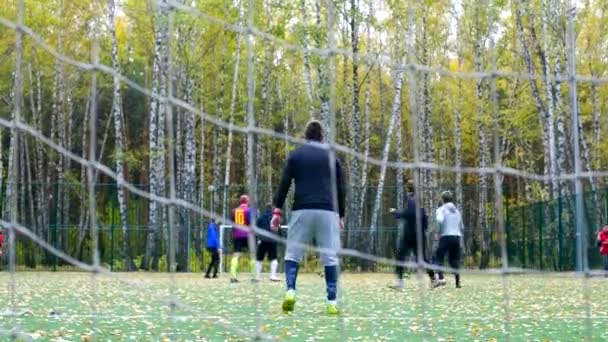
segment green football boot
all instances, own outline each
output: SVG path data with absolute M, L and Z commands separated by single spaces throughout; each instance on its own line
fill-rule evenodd
M 339 311 L 336 304 L 330 304 L 328 303 L 326 308 L 327 314 L 332 316 L 339 315 Z
M 295 304 L 295 291 L 291 290 L 290 290 L 286 292 L 282 306 L 283 311 L 287 313 L 287 312 L 291 312 L 294 310 Z

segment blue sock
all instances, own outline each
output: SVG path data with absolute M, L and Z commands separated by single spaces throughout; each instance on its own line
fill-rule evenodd
M 286 278 L 287 290 L 295 290 L 296 288 L 296 282 L 298 270 L 299 266 L 297 262 L 290 260 L 285 260 L 285 272 Z
M 338 270 L 338 266 L 325 266 L 325 275 L 327 291 L 327 299 L 330 301 L 335 301 L 337 296 L 337 290 Z

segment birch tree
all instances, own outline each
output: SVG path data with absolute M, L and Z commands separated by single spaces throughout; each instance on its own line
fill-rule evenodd
M 123 132 L 121 114 L 122 102 L 120 84 L 120 80 L 116 74 L 113 78 L 113 90 L 112 117 L 114 125 L 114 154 L 116 173 L 120 179 L 125 179 L 123 156 L 124 155 L 123 146 Z M 124 189 L 122 186 L 117 186 L 117 194 L 122 232 L 122 241 L 121 252 L 125 266 L 128 271 L 132 271 L 137 268 L 131 258 L 130 249 L 130 242 L 128 230 L 127 213 L 127 208 Z M 110 33 L 111 43 L 111 56 L 113 69 L 120 74 L 120 68 L 118 52 L 118 46 L 116 34 L 116 24 L 115 20 L 116 12 L 114 0 L 108 0 L 108 28 Z
M 372 214 L 370 229 L 370 247 L 373 252 L 378 219 L 380 213 L 382 200 L 388 159 L 390 152 L 391 143 L 393 132 L 401 115 L 401 91 L 403 83 L 403 68 L 398 68 L 395 73 L 393 102 L 390 121 L 385 139 L 385 144 L 383 150 L 382 161 L 383 161 L 380 172 L 377 191 Z M 401 60 L 402 64 L 406 64 L 406 54 L 405 52 Z
M 365 78 L 364 109 L 364 121 L 363 152 L 364 156 L 361 171 L 361 175 L 359 200 L 357 207 L 355 226 L 359 227 L 363 227 L 363 216 L 367 192 L 368 172 L 368 161 L 370 150 L 371 128 L 371 102 L 371 73 L 373 66 L 369 61 L 366 63 L 367 71 Z M 366 37 L 368 49 L 368 54 L 372 51 L 370 47 L 372 43 L 371 36 L 371 21 L 374 16 L 374 12 L 373 1 L 368 1 L 368 9 L 369 13 L 366 23 Z M 354 177 L 352 181 L 357 181 Z
M 300 4 L 302 16 L 302 39 L 301 43 L 305 50 L 303 54 L 304 77 L 306 86 L 306 92 L 308 103 L 308 109 L 311 120 L 315 115 L 315 109 L 313 97 L 313 85 L 310 61 L 310 53 L 308 50 L 310 47 L 309 40 L 309 29 L 308 6 L 306 0 L 300 0 Z
M 149 140 L 150 162 L 149 166 L 150 174 L 150 193 L 160 195 L 164 194 L 164 172 L 165 168 L 164 147 L 164 137 L 165 107 L 162 102 L 155 97 L 150 97 L 150 113 Z M 166 41 L 167 32 L 166 15 L 164 7 L 162 6 L 155 14 L 155 28 L 154 35 L 155 39 L 152 75 L 152 93 L 162 97 L 166 96 L 166 74 L 162 71 L 165 67 Z M 156 201 L 149 201 L 149 224 L 145 254 L 142 263 L 141 268 L 158 270 L 158 264 L 160 256 L 160 235 L 162 216 L 161 208 Z
M 430 74 L 427 71 L 422 74 L 422 87 L 418 89 L 420 98 L 418 103 L 421 103 L 420 112 L 422 115 L 418 123 L 417 131 L 420 137 L 420 155 L 421 161 L 432 163 L 434 161 L 433 128 L 431 124 L 432 106 Z M 419 42 L 419 48 L 416 50 L 420 52 L 419 62 L 423 65 L 429 65 L 430 61 L 430 53 L 429 30 L 427 18 L 431 6 L 419 6 L 421 9 L 421 29 L 416 31 L 420 33 Z M 421 171 L 423 188 L 419 192 L 422 196 L 423 208 L 433 208 L 433 193 L 435 190 L 435 173 L 431 170 L 425 169 Z
M 327 61 L 323 60 L 317 64 L 319 79 L 318 91 L 320 103 L 320 108 L 319 118 L 327 141 L 331 140 L 330 136 L 336 136 L 335 133 L 330 131 L 331 125 L 329 115 L 329 98 L 330 88 Z M 315 0 L 315 4 L 316 24 L 318 28 L 323 27 L 321 16 L 321 0 Z M 322 47 L 322 36 L 320 32 L 316 32 L 314 36 L 315 38 L 315 43 L 317 47 Z
M 359 59 L 356 57 L 359 52 L 359 0 L 350 0 L 350 44 L 353 55 L 351 89 L 352 87 L 351 111 L 349 128 L 351 148 L 359 155 L 362 141 L 361 123 L 359 102 L 360 98 Z M 362 189 L 357 186 L 361 175 L 361 161 L 357 155 L 351 159 L 349 170 L 352 189 L 349 197 L 350 217 L 351 227 L 358 231 L 362 228 L 358 211 L 360 211 L 359 205 Z M 343 121 L 346 121 L 346 116 L 343 116 Z M 346 71 L 346 65 L 344 67 Z
M 228 120 L 229 124 L 234 124 L 234 114 L 236 105 L 238 85 L 240 71 L 239 67 L 241 55 L 242 35 L 238 31 L 236 39 L 236 48 L 234 54 L 235 58 L 234 75 L 233 73 L 232 89 Z M 225 174 L 224 177 L 223 192 L 222 217 L 227 217 L 228 211 L 228 193 L 230 182 L 230 174 L 232 158 L 233 133 L 231 129 L 228 129 L 228 138 L 226 152 Z M 242 26 L 243 16 L 243 9 L 239 5 L 238 25 Z

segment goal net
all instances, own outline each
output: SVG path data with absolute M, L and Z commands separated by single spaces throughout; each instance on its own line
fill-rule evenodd
M 446 340 L 607 339 L 602 294 L 608 269 L 608 234 L 601 231 L 608 222 L 606 85 L 607 1 L 440 0 L 431 2 L 370 0 L 230 1 L 139 0 L 49 1 L 15 0 L 0 2 L 0 251 L 0 337 L 19 340 L 52 339 L 215 340 L 272 339 L 315 340 Z M 254 260 L 259 237 L 277 240 L 280 259 L 295 245 L 312 254 L 339 258 L 338 317 L 319 317 L 326 299 L 323 281 L 306 273 L 322 271 L 322 257 L 310 264 L 300 263 L 298 306 L 292 316 L 280 313 L 284 285 L 261 282 L 230 284 L 224 277 L 215 283 L 201 276 L 210 260 L 206 243 L 209 221 L 220 222 L 220 270 L 224 271 L 224 255 L 231 252 L 232 210 L 247 193 L 254 223 L 259 209 L 275 205 L 275 198 L 285 199 L 282 233 L 276 235 L 253 225 L 248 226 L 248 253 L 240 261 Z M 316 232 L 314 241 L 297 241 L 288 231 L 302 206 L 337 213 L 339 245 L 321 237 L 333 224 L 309 224 Z M 310 119 L 319 119 L 324 138 L 320 143 L 301 134 Z M 328 161 L 293 161 L 298 149 L 309 147 Z M 447 230 L 441 214 L 462 216 L 462 231 Z M 320 196 L 302 205 L 301 191 Z M 461 276 L 463 288 L 454 289 L 451 274 Z M 450 287 L 438 280 L 444 271 Z M 305 189 L 303 177 L 316 185 Z M 445 250 L 451 263 L 442 261 Z

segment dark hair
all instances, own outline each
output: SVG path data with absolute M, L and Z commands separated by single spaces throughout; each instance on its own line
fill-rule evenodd
M 305 135 L 305 139 L 318 142 L 322 142 L 323 140 L 323 130 L 321 124 L 318 120 L 311 120 L 311 121 L 307 123 L 305 130 L 304 137 Z
M 273 205 L 271 203 L 267 203 L 265 206 L 265 209 L 269 211 L 271 211 L 273 209 Z
M 406 184 L 406 192 L 414 194 L 415 192 L 415 185 L 414 180 L 408 180 L 408 182 Z
M 453 196 L 451 192 L 449 191 L 446 191 L 442 192 L 441 196 L 443 203 L 453 203 Z

